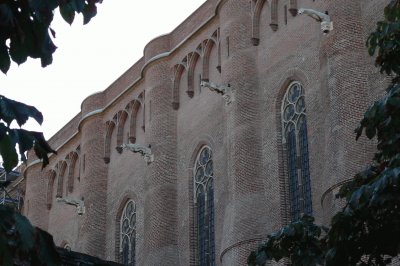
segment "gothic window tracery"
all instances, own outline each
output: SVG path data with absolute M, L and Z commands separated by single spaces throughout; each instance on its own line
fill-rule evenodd
M 120 221 L 120 253 L 121 263 L 124 265 L 135 266 L 135 255 L 136 233 L 136 205 L 133 200 L 129 200 L 126 204 L 123 211 Z
M 213 169 L 213 163 L 212 152 L 209 147 L 205 146 L 200 151 L 197 158 L 194 169 L 194 180 L 195 192 L 194 199 L 196 205 L 197 231 L 197 251 L 198 261 L 200 266 L 210 266 L 215 265 L 215 250 L 214 225 L 215 221 L 214 217 L 215 213 L 214 200 Z
M 290 215 L 292 222 L 300 219 L 303 214 L 312 215 L 312 203 L 309 161 L 306 112 L 304 94 L 304 90 L 300 83 L 294 82 L 290 84 L 284 97 L 282 106 L 283 144 L 286 148 L 287 167 L 290 205 Z

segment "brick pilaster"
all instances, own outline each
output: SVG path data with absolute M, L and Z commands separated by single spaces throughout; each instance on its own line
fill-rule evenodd
M 229 37 L 230 55 L 222 58 L 222 81 L 224 85 L 230 84 L 234 92 L 234 101 L 227 112 L 227 125 L 228 151 L 229 203 L 226 208 L 224 224 L 224 239 L 221 254 L 217 254 L 223 265 L 245 265 L 250 251 L 256 247 L 261 238 L 265 233 L 265 222 L 267 215 L 263 206 L 265 204 L 262 178 L 261 173 L 261 161 L 262 151 L 261 142 L 261 93 L 258 82 L 258 77 L 255 63 L 256 59 L 256 50 L 251 41 L 252 20 L 250 6 L 247 1 L 231 0 L 224 3 L 220 11 L 221 33 L 223 40 Z

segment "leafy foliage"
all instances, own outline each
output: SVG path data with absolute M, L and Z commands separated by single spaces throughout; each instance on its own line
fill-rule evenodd
M 32 226 L 27 218 L 23 216 L 13 208 L 4 205 L 0 205 L 0 265 L 14 265 L 15 262 L 29 262 L 30 265 L 60 265 L 60 259 L 55 247 L 52 236 L 38 228 Z M 12 100 L 0 95 L 0 155 L 3 159 L 3 167 L 8 173 L 19 163 L 18 152 L 22 160 L 26 161 L 25 153 L 29 150 L 33 148 L 36 155 L 43 161 L 42 167 L 45 167 L 49 162 L 48 153 L 57 153 L 49 145 L 41 132 L 28 131 L 21 128 L 10 128 L 14 120 L 21 127 L 31 118 L 35 119 L 40 125 L 43 121 L 43 115 L 34 107 Z M 7 183 L 2 183 L 2 189 L 4 190 Z
M 375 63 L 382 73 L 390 75 L 393 79 L 384 96 L 369 107 L 355 132 L 357 140 L 363 133 L 370 139 L 376 138 L 378 142 L 376 152 L 372 162 L 364 171 L 357 173 L 353 179 L 341 187 L 337 197 L 346 200 L 346 205 L 332 218 L 330 227 L 326 235 L 315 233 L 311 235 L 293 234 L 288 228 L 321 228 L 313 232 L 320 232 L 322 227 L 315 225 L 312 220 L 294 222 L 283 229 L 277 234 L 268 237 L 267 241 L 248 257 L 248 265 L 263 265 L 268 259 L 277 261 L 284 257 L 289 259 L 295 265 L 388 265 L 400 252 L 400 0 L 393 0 L 384 8 L 385 20 L 377 23 L 377 28 L 375 32 L 371 33 L 367 41 L 368 51 L 371 56 L 377 54 Z
M 14 265 L 14 262 L 24 263 L 28 262 L 32 265 L 60 265 L 61 263 L 60 258 L 58 254 L 51 235 L 41 229 L 32 226 L 28 219 L 9 206 L 0 205 L 0 264 L 5 266 Z
M 29 118 L 34 118 L 40 125 L 43 121 L 43 116 L 36 108 L 7 98 L 3 96 L 0 96 L 0 155 L 3 159 L 3 166 L 7 172 L 11 171 L 18 163 L 18 153 L 20 154 L 22 160 L 26 161 L 25 153 L 29 150 L 33 148 L 35 153 L 43 162 L 41 167 L 45 167 L 49 162 L 48 153 L 57 153 L 49 145 L 41 132 L 28 131 L 21 128 L 11 128 L 11 123 L 15 120 L 20 127 L 24 125 Z M 16 149 L 18 143 L 18 152 Z
M 400 24 L 399 20 L 400 16 L 400 2 L 398 1 L 392 0 L 385 8 L 384 12 L 385 16 L 385 20 L 377 23 L 377 27 L 375 32 L 371 33 L 367 41 L 368 51 L 372 57 L 375 53 L 377 49 L 378 51 L 375 62 L 377 67 L 380 67 L 380 72 L 384 72 L 389 75 L 393 73 L 399 76 L 400 72 L 400 67 L 399 63 L 400 57 Z
M 28 57 L 41 59 L 42 68 L 52 63 L 52 56 L 56 49 L 51 37 L 55 38 L 55 32 L 50 26 L 53 19 L 55 9 L 59 8 L 61 14 L 65 21 L 70 24 L 74 21 L 75 13 L 83 13 L 84 24 L 88 23 L 97 13 L 97 4 L 103 0 L 0 0 L 0 70 L 6 74 L 12 61 L 18 64 L 24 63 Z M 31 225 L 28 219 L 23 216 L 14 209 L 0 204 L 0 265 L 14 265 L 14 263 L 24 265 L 61 265 L 60 258 L 51 235 L 40 229 Z M 26 161 L 26 152 L 32 148 L 42 163 L 43 168 L 49 163 L 48 153 L 57 153 L 49 145 L 41 132 L 28 131 L 21 128 L 31 117 L 41 125 L 43 121 L 43 115 L 34 107 L 12 100 L 0 95 L 0 155 L 3 160 L 3 166 L 8 173 L 18 164 L 20 154 L 21 161 Z M 10 128 L 14 121 L 18 124 L 19 128 Z M 0 188 L 4 189 L 7 183 L 2 183 Z
M 42 66 L 44 67 L 52 63 L 52 55 L 57 48 L 53 42 L 51 37 L 55 38 L 55 32 L 50 26 L 54 16 L 54 9 L 59 8 L 61 14 L 65 21 L 71 24 L 74 20 L 76 13 L 83 13 L 83 24 L 87 23 L 97 14 L 97 8 L 96 4 L 103 0 L 7 0 L 0 0 L 0 70 L 6 74 L 10 67 L 11 60 L 19 64 L 24 63 L 28 57 L 36 58 L 40 58 Z
M 268 236 L 266 242 L 259 246 L 257 251 L 252 252 L 248 259 L 248 265 L 252 266 L 263 265 L 268 260 L 272 260 L 279 261 L 283 258 L 289 258 L 291 261 L 293 266 L 310 265 L 315 265 L 322 264 L 324 258 L 325 242 L 324 236 L 327 232 L 327 228 L 315 225 L 314 222 L 314 218 L 310 216 L 304 216 L 298 221 L 294 222 L 283 228 L 278 232 Z

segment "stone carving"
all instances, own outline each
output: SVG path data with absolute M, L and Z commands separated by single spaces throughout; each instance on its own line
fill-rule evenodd
M 211 82 L 203 81 L 202 80 L 200 85 L 203 87 L 209 88 L 210 90 L 218 93 L 221 94 L 224 99 L 226 103 L 226 105 L 228 105 L 232 103 L 234 99 L 233 98 L 232 87 L 231 89 L 230 85 L 226 86 L 221 85 L 217 85 Z
M 305 14 L 309 16 L 317 21 L 321 23 L 321 29 L 324 34 L 328 34 L 329 32 L 333 30 L 333 23 L 331 20 L 330 16 L 329 16 L 327 11 L 324 13 L 311 9 L 301 8 L 298 10 L 298 14 Z
M 128 143 L 130 144 L 123 144 L 120 146 L 122 149 L 126 149 L 131 151 L 134 153 L 140 153 L 143 157 L 145 161 L 149 164 L 154 161 L 154 155 L 153 155 L 151 150 L 151 146 L 149 144 L 149 147 L 146 147 L 142 145 L 138 144 Z
M 81 215 L 85 213 L 85 208 L 83 200 L 67 198 L 56 197 L 57 202 L 64 202 L 66 204 L 75 206 L 77 209 L 78 216 L 79 215 Z

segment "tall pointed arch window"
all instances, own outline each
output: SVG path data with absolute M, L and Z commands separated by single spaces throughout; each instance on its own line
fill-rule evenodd
M 136 205 L 133 200 L 129 200 L 126 204 L 122 213 L 120 224 L 120 253 L 121 263 L 124 265 L 135 266 L 135 253 L 136 231 Z
M 284 97 L 282 106 L 283 140 L 283 144 L 286 148 L 287 168 L 289 189 L 290 209 L 290 215 L 292 222 L 300 219 L 303 214 L 312 215 L 312 202 L 310 178 L 307 128 L 306 111 L 304 95 L 304 90 L 300 83 L 294 82 L 290 84 Z
M 197 256 L 199 266 L 211 266 L 215 265 L 215 249 L 214 226 L 215 222 L 214 217 L 214 199 L 213 164 L 212 151 L 207 145 L 200 150 L 195 163 L 194 172 L 194 184 L 195 190 L 194 201 L 196 205 L 197 235 Z

